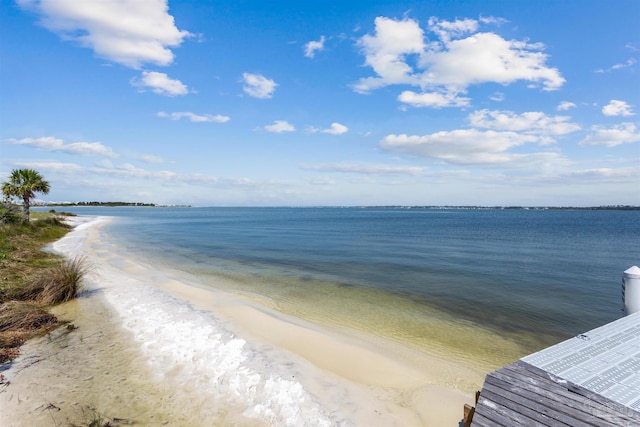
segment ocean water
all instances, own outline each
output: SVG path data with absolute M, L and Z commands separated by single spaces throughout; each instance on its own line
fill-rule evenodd
M 279 298 L 273 304 L 285 307 L 287 299 L 321 299 L 332 292 L 376 295 L 380 304 L 405 300 L 417 308 L 434 309 L 466 321 L 504 333 L 541 335 L 562 339 L 611 321 L 621 315 L 621 275 L 626 268 L 640 263 L 640 211 L 568 210 L 466 210 L 382 208 L 81 208 L 74 211 L 83 214 L 115 216 L 107 230 L 125 249 L 171 267 L 195 273 L 215 287 L 217 277 L 223 277 L 225 287 L 270 299 Z
M 182 271 L 197 279 L 198 285 L 241 295 L 280 312 L 307 320 L 330 330 L 353 330 L 391 340 L 410 348 L 435 352 L 487 371 L 560 341 L 621 317 L 621 279 L 624 269 L 640 263 L 640 211 L 588 210 L 486 210 L 403 208 L 64 208 L 82 215 L 106 215 L 114 218 L 100 230 L 105 244 L 117 245 L 118 252 L 139 259 L 161 271 Z M 151 282 L 117 291 L 121 313 L 162 372 L 162 367 L 180 366 L 186 378 L 201 377 L 212 378 L 210 387 L 220 391 L 221 384 L 228 384 L 225 393 L 253 398 L 241 412 L 282 425 L 293 425 L 306 415 L 295 413 L 305 409 L 325 425 L 350 424 L 314 398 L 303 384 L 289 379 L 305 377 L 299 369 L 292 375 L 282 365 L 227 331 L 209 314 L 193 311 L 174 298 L 162 298 Z M 478 385 L 449 384 L 464 389 Z

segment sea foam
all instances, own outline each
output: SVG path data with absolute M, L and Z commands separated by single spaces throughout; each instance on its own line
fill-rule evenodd
M 318 426 L 353 425 L 350 420 L 334 408 L 328 408 L 297 379 L 305 377 L 304 368 L 300 368 L 301 361 L 278 354 L 274 356 L 272 348 L 251 344 L 228 329 L 214 313 L 195 309 L 190 304 L 159 289 L 143 278 L 157 280 L 153 275 L 131 274 L 108 262 L 114 255 L 109 250 L 105 251 L 103 241 L 101 250 L 91 251 L 86 248 L 89 232 L 94 225 L 108 221 L 106 217 L 90 218 L 79 217 L 73 220 L 76 230 L 52 245 L 55 251 L 67 257 L 85 256 L 93 269 L 89 286 L 100 290 L 115 312 L 120 316 L 123 325 L 134 337 L 158 383 L 173 390 L 171 398 L 180 402 L 185 410 L 198 412 L 200 419 L 213 421 L 231 412 L 262 424 L 287 426 L 310 425 Z M 338 395 L 344 396 L 345 390 L 336 390 Z

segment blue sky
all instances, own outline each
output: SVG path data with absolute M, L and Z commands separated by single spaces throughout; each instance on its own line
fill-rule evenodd
M 634 0 L 598 1 L 246 1 L 86 0 L 0 0 L 0 180 L 4 180 L 13 168 L 37 168 L 51 183 L 48 201 L 136 201 L 214 206 L 397 205 L 640 205 L 640 2 Z

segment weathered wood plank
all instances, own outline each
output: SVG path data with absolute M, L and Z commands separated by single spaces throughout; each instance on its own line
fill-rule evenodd
M 502 381 L 524 390 L 530 391 L 539 395 L 541 399 L 556 400 L 562 399 L 570 408 L 580 411 L 584 408 L 585 400 L 583 396 L 576 395 L 552 382 L 544 381 L 538 378 L 525 377 L 519 372 L 517 376 L 505 369 L 490 374 L 486 377 L 490 381 Z
M 486 397 L 481 393 L 477 408 L 476 409 L 476 415 L 480 413 L 495 423 L 492 425 L 510 426 L 540 426 L 540 424 L 536 421 L 518 412 L 512 410 Z
M 483 396 L 497 405 L 503 408 L 505 412 L 510 412 L 514 414 L 510 416 L 517 420 L 519 425 L 553 426 L 574 427 L 576 424 L 574 419 L 566 420 L 569 422 L 562 422 L 554 417 L 549 416 L 550 408 L 544 408 L 544 411 L 538 411 L 521 404 L 522 400 L 519 402 L 508 398 L 495 392 L 490 388 L 485 388 L 481 391 Z M 512 393 L 511 397 L 515 396 Z
M 574 383 L 562 379 L 551 373 L 547 372 L 528 363 L 523 361 L 518 361 L 513 364 L 514 365 L 532 373 L 550 378 L 553 382 L 559 382 L 561 381 L 568 384 L 567 389 L 572 393 L 581 395 L 592 401 L 596 402 L 612 410 L 623 414 L 632 419 L 637 421 L 640 425 L 640 412 L 614 401 L 608 398 Z
M 473 416 L 473 419 L 471 423 L 471 427 L 512 427 L 512 425 L 500 424 L 495 421 L 487 417 L 481 413 L 476 412 Z
M 558 414 L 554 415 L 548 414 L 561 420 L 568 416 L 574 419 L 581 419 L 588 420 L 593 417 L 593 408 L 590 401 L 580 396 L 565 396 L 568 392 L 563 389 L 549 390 L 545 390 L 539 387 L 535 387 L 522 383 L 519 379 L 508 380 L 500 379 L 490 374 L 487 378 L 485 384 L 493 384 L 506 390 L 507 392 L 516 394 L 531 401 L 546 406 Z M 612 419 L 617 420 L 621 417 L 625 417 L 621 414 L 611 413 Z M 568 421 L 561 421 L 566 423 Z
M 510 426 L 583 426 L 587 427 L 626 426 L 640 426 L 640 413 L 596 393 L 590 391 L 522 361 L 512 364 L 487 375 L 473 418 L 472 426 L 497 425 Z
M 488 418 L 481 413 L 476 412 L 474 415 L 471 426 L 474 427 L 512 427 L 510 426 L 506 426 L 503 424 L 498 424 L 494 421 Z
M 606 425 L 640 425 L 639 421 L 609 406 L 605 406 L 598 402 L 581 395 L 573 393 L 563 385 L 552 381 L 542 381 L 537 378 L 535 386 L 522 381 L 522 377 L 509 376 L 509 370 L 500 370 L 488 375 L 484 385 L 493 383 L 517 394 L 528 397 L 532 400 L 537 400 L 549 407 L 554 407 L 557 411 L 572 417 L 577 420 L 581 420 L 595 426 Z M 539 394 L 538 398 L 531 394 Z
M 581 420 L 584 413 L 576 411 L 573 414 L 569 415 L 561 411 L 557 402 L 540 396 L 535 393 L 501 381 L 499 384 L 492 383 L 491 378 L 488 377 L 481 393 L 488 398 L 506 407 L 508 407 L 516 411 L 520 411 L 524 414 L 539 421 L 542 425 L 557 425 L 576 426 L 576 420 Z
M 607 413 L 616 419 L 618 418 L 627 422 L 633 421 L 640 425 L 640 414 L 602 396 L 598 395 L 591 398 L 582 394 L 576 393 L 569 389 L 571 383 L 556 377 L 552 379 L 543 374 L 553 375 L 542 371 L 530 371 L 511 365 L 488 375 L 516 384 L 521 387 L 537 392 L 541 395 L 553 400 L 562 401 L 568 412 L 570 407 L 571 408 L 585 413 L 592 416 L 596 414 L 598 418 L 607 418 Z M 627 410 L 621 410 L 622 406 Z

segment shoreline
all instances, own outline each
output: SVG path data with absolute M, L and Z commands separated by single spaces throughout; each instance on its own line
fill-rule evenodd
M 143 391 L 150 388 L 157 391 L 134 399 L 139 414 L 145 414 L 148 423 L 162 419 L 172 425 L 210 425 L 214 422 L 234 422 L 240 425 L 293 425 L 290 421 L 313 414 L 317 415 L 318 425 L 369 425 L 436 426 L 457 425 L 462 418 L 463 404 L 471 403 L 472 395 L 449 382 L 451 378 L 481 382 L 484 374 L 434 355 L 419 354 L 384 340 L 355 333 L 345 334 L 327 330 L 300 319 L 278 313 L 235 295 L 190 285 L 187 276 L 169 274 L 123 257 L 101 237 L 99 224 L 105 219 L 86 223 L 87 217 L 81 217 L 73 232 L 53 245 L 54 250 L 68 257 L 84 254 L 95 268 L 88 281 L 89 295 L 80 297 L 76 304 L 101 314 L 78 321 L 79 332 L 104 323 L 114 335 L 104 350 L 95 354 L 95 365 L 116 356 L 117 342 L 126 343 L 127 364 L 137 367 L 138 383 L 126 386 Z M 211 373 L 210 353 L 224 346 L 227 357 L 236 345 L 243 350 L 238 359 L 228 360 L 221 354 L 220 365 L 236 366 L 243 357 L 251 362 L 244 369 L 255 369 L 244 376 L 237 374 L 227 377 L 228 372 Z M 217 322 L 223 329 L 199 331 L 206 337 L 221 335 L 226 337 L 213 348 L 210 342 L 181 341 L 175 348 L 176 332 L 192 326 L 193 322 Z M 264 365 L 273 371 L 268 379 L 279 387 L 279 402 L 268 409 L 252 378 L 264 374 Z M 5 397 L 35 368 L 21 370 L 5 392 L 0 394 L 0 408 L 13 404 L 11 411 L 3 409 L 2 414 L 14 411 L 28 415 L 36 411 Z M 147 324 L 149 315 L 130 296 L 137 291 L 145 302 L 153 294 L 153 310 L 171 324 Z M 48 344 L 35 341 L 23 347 L 23 355 L 9 373 Z M 246 395 L 225 402 L 226 394 L 217 389 L 227 381 L 237 381 L 236 393 Z M 110 416 L 127 418 L 129 414 L 119 415 L 117 401 L 95 410 Z M 289 414 L 296 406 L 295 397 L 306 403 L 299 414 Z M 204 373 L 219 376 L 207 381 L 194 381 Z M 43 398 L 52 387 L 41 383 L 36 388 L 44 393 Z M 181 311 L 181 316 L 168 318 L 165 310 Z M 212 396 L 222 407 L 207 408 Z M 75 408 L 96 404 L 76 401 Z M 108 384 L 111 391 L 125 386 L 121 384 Z M 45 378 L 54 374 L 45 370 L 38 375 Z M 102 310 L 90 309 L 90 304 L 102 305 Z M 189 415 L 181 411 L 199 415 L 185 423 Z M 240 402 L 251 394 L 250 402 Z M 142 415 L 132 417 L 140 423 Z M 149 414 L 140 408 L 152 408 Z M 81 381 L 75 389 L 86 386 Z M 72 331 L 67 337 L 80 334 Z

